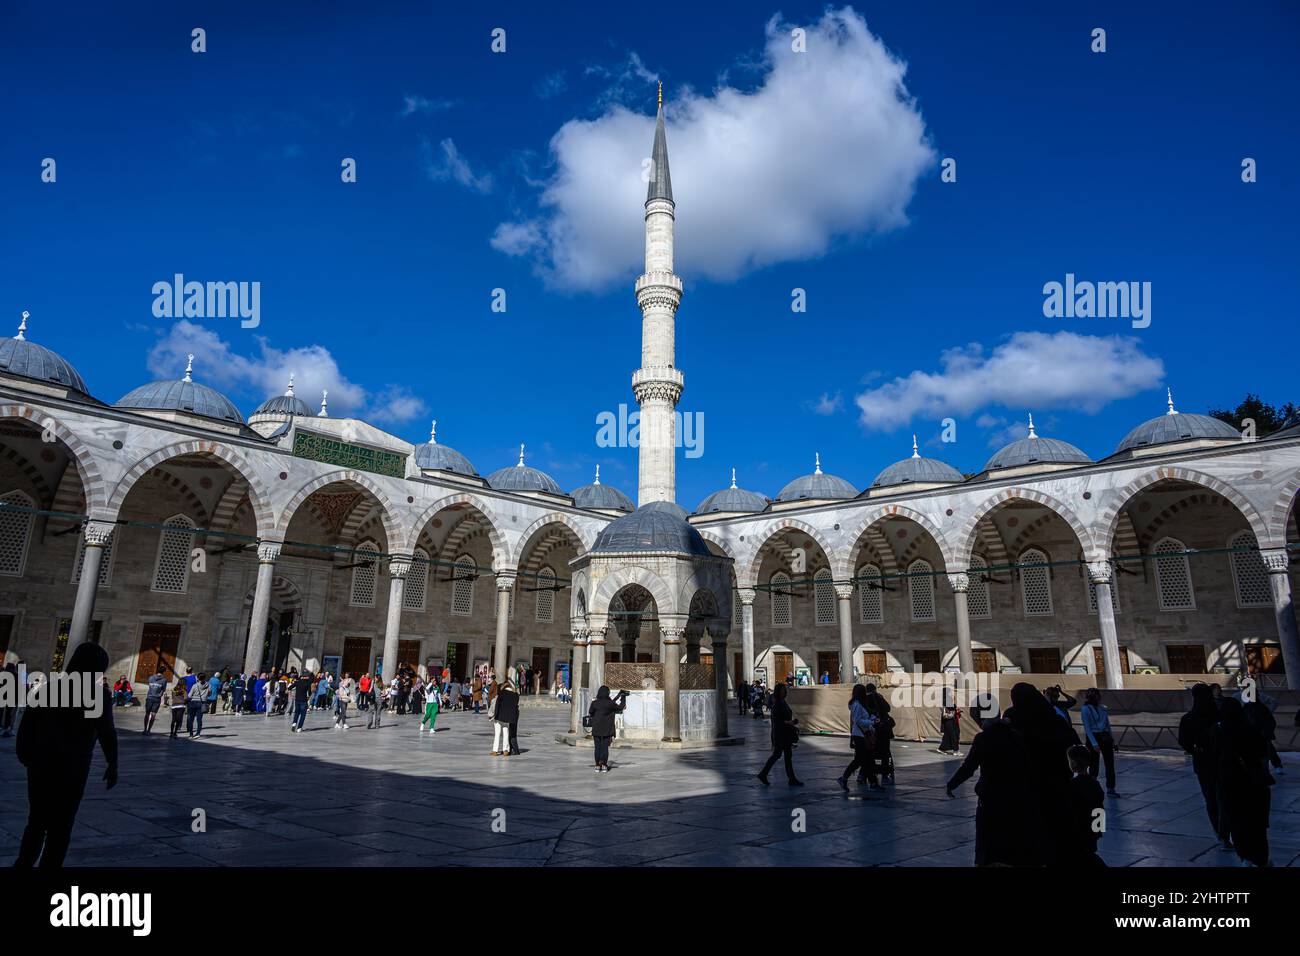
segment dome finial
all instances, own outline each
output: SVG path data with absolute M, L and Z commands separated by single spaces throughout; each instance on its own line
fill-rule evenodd
M 736 469 L 733 467 L 731 470 L 731 483 L 730 487 L 733 489 L 737 489 L 736 476 Z
M 431 421 L 431 427 L 429 440 L 429 444 L 436 444 L 436 427 L 437 421 L 435 419 Z
M 820 457 L 819 452 L 815 454 L 815 469 L 814 474 L 818 475 L 822 474 L 820 463 Z
M 525 445 L 521 442 L 520 449 L 519 459 L 516 467 L 522 468 L 525 467 Z
M 183 380 L 185 382 L 192 382 L 192 377 L 191 377 L 193 369 L 192 366 L 194 355 L 191 353 L 187 355 L 187 364 Z
M 1174 415 L 1178 414 L 1173 404 L 1171 388 L 1167 388 L 1167 415 Z
M 328 417 L 327 408 L 327 401 L 328 391 L 323 389 L 322 398 L 320 406 L 320 410 L 317 417 L 326 418 Z
M 912 448 L 912 459 L 918 459 L 920 458 L 918 450 L 917 436 L 914 433 L 913 437 Z
M 288 397 L 294 397 L 294 382 L 295 374 L 291 371 L 289 378 L 287 388 L 285 395 Z
M 26 330 L 26 321 L 29 316 L 29 312 L 25 310 L 21 314 L 21 319 L 17 334 L 15 338 L 18 340 L 24 340 L 24 334 Z
M 1028 420 L 1028 438 L 1033 439 L 1038 439 L 1036 434 L 1032 416 L 1032 413 L 1029 413 Z
M 600 485 L 600 466 L 598 463 L 595 467 L 595 476 L 593 484 L 596 485 Z

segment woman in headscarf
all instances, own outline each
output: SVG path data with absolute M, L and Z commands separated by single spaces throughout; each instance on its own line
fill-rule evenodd
M 786 701 L 788 693 L 788 683 L 780 683 L 774 688 L 771 705 L 771 734 L 772 752 L 762 771 L 756 776 L 765 785 L 769 785 L 768 774 L 778 759 L 784 759 L 784 764 L 790 786 L 802 786 L 803 782 L 796 778 L 792 761 L 792 749 L 798 738 L 797 725 L 799 721 Z
M 28 707 L 17 732 L 16 755 L 28 772 L 29 815 L 15 866 L 32 867 L 39 858 L 41 867 L 59 867 L 63 862 L 88 777 L 96 740 L 108 764 L 103 778 L 109 790 L 117 783 L 117 738 L 106 693 L 94 707 L 68 705 Z M 53 675 L 52 680 L 75 674 L 86 675 L 84 689 L 107 691 L 102 676 L 110 660 L 104 648 L 86 641 L 77 647 L 66 667 L 66 675 Z
M 615 715 L 625 709 L 626 691 L 622 689 L 616 698 L 611 699 L 611 693 L 608 686 L 603 685 L 598 689 L 596 699 L 592 701 L 589 710 L 592 734 L 595 745 L 595 772 L 609 772 L 608 760 L 610 744 L 616 732 Z
M 1192 708 L 1179 720 L 1178 743 L 1191 757 L 1193 770 L 1198 781 L 1212 829 L 1226 848 L 1231 848 L 1231 836 L 1224 820 L 1220 803 L 1218 762 L 1214 750 L 1215 729 L 1219 712 L 1208 684 L 1198 683 L 1191 688 Z
M 1219 721 L 1215 729 L 1214 742 L 1218 765 L 1223 816 L 1239 858 L 1259 867 L 1270 866 L 1267 833 L 1271 800 L 1269 788 L 1275 782 L 1267 767 L 1268 755 L 1267 741 L 1247 722 L 1240 701 L 1223 696 L 1219 706 Z
M 1069 787 L 1071 776 L 1067 755 L 1069 747 L 1074 746 L 1074 733 L 1056 713 L 1045 697 L 1032 684 L 1021 682 L 1014 685 L 1010 693 L 1012 704 L 1006 715 L 1012 727 L 1020 733 L 1025 746 L 1031 792 L 1037 805 L 1041 839 L 1033 841 L 1041 850 L 1041 862 L 1052 866 L 1059 858 L 1061 849 L 1068 839 L 1070 798 Z

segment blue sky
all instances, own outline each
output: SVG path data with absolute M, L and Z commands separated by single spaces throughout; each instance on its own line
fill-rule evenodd
M 598 462 L 604 479 L 635 495 L 636 450 L 596 447 L 596 415 L 631 401 L 630 374 L 639 362 L 640 318 L 632 293 L 644 192 L 634 161 L 649 152 L 656 77 L 665 81 L 684 297 L 678 316 L 677 359 L 687 378 L 681 410 L 705 416 L 703 456 L 679 459 L 679 500 L 690 508 L 738 469 L 741 485 L 772 495 L 821 455 L 824 467 L 863 488 L 919 434 L 924 452 L 974 472 L 1032 410 L 1040 433 L 1070 440 L 1100 458 L 1137 422 L 1163 411 L 1166 384 L 1183 412 L 1235 404 L 1249 389 L 1276 403 L 1299 398 L 1293 389 L 1299 197 L 1294 176 L 1300 6 L 1279 1 L 1235 8 L 1181 4 L 870 4 L 833 12 L 818 4 L 567 5 L 562 17 L 539 3 L 432 11 L 432 4 L 164 3 L 4 5 L 0 10 L 0 81 L 6 91 L 0 169 L 6 235 L 0 263 L 0 323 L 31 311 L 29 337 L 67 356 L 105 402 L 152 378 L 180 376 L 185 350 L 197 352 L 195 379 L 219 386 L 247 414 L 294 369 L 311 404 L 328 384 L 334 413 L 357 413 L 414 442 L 427 436 L 429 421 L 484 474 L 513 462 L 519 443 L 567 489 L 585 483 Z M 190 279 L 261 282 L 261 325 L 245 330 L 233 319 L 196 319 L 186 326 L 153 316 L 152 285 L 180 272 Z M 1045 319 L 1042 286 L 1069 273 L 1086 280 L 1151 282 L 1151 326 L 1139 330 L 1122 318 Z M 788 49 L 792 27 L 810 31 L 802 60 Z M 358 182 L 340 182 L 341 158 L 357 159 Z M 941 418 L 957 420 L 957 442 L 939 442 Z M 942 158 L 957 159 L 957 183 L 940 182 Z M 1241 182 L 1242 158 L 1258 160 L 1258 182 Z M 207 53 L 190 52 L 194 26 L 207 30 Z M 57 160 L 57 183 L 40 182 L 43 158 Z M 1106 29 L 1107 52 L 1090 52 L 1092 28 Z M 506 53 L 490 52 L 493 28 L 506 29 Z M 791 313 L 792 289 L 806 290 L 807 312 Z M 494 288 L 506 289 L 507 312 L 490 311 Z

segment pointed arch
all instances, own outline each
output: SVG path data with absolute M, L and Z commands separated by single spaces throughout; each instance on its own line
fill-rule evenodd
M 438 499 L 426 507 L 410 528 L 408 544 L 416 542 L 428 523 L 442 511 L 454 508 L 461 505 L 468 505 L 480 513 L 486 525 L 486 532 L 492 547 L 494 568 L 516 567 L 510 560 L 512 551 L 501 529 L 505 526 L 500 517 L 485 499 L 472 493 L 455 493 Z
M 619 591 L 631 584 L 638 585 L 650 593 L 655 602 L 657 612 L 661 617 L 678 613 L 675 605 L 672 591 L 664 580 L 657 574 L 647 568 L 637 565 L 630 565 L 621 568 L 602 578 L 593 597 L 588 613 L 603 616 L 607 615 L 612 601 Z
M 787 517 L 771 521 L 762 527 L 754 536 L 756 541 L 744 564 L 749 581 L 757 580 L 763 558 L 763 549 L 769 540 L 783 531 L 792 530 L 804 533 L 818 545 L 832 568 L 840 567 L 837 563 L 838 553 L 831 545 L 823 533 L 811 525 L 798 519 Z
M 981 501 L 963 521 L 957 536 L 959 547 L 955 567 L 964 570 L 969 568 L 971 557 L 980 538 L 979 522 L 1007 501 L 1018 500 L 1033 502 L 1049 509 L 1070 526 L 1085 554 L 1091 555 L 1096 552 L 1092 530 L 1080 519 L 1073 509 L 1057 498 L 1035 488 L 1011 487 L 998 491 Z
M 519 538 L 511 560 L 513 566 L 522 567 L 525 554 L 532 542 L 533 537 L 542 531 L 547 525 L 558 524 L 568 529 L 576 539 L 579 545 L 579 554 L 585 554 L 594 544 L 596 534 L 594 529 L 576 520 L 571 516 L 561 512 L 549 512 L 536 519 L 525 530 Z
M 1269 535 L 1268 542 L 1274 547 L 1282 547 L 1286 543 L 1288 522 L 1296 501 L 1297 494 L 1300 494 L 1300 471 L 1298 471 L 1285 482 L 1275 500 L 1269 516 Z
M 923 528 L 934 541 L 947 568 L 965 567 L 964 563 L 955 562 L 951 543 L 933 518 L 923 512 L 902 504 L 890 504 L 871 510 L 849 532 L 849 548 L 836 568 L 836 580 L 846 580 L 852 576 L 862 550 L 862 542 L 877 524 L 891 517 L 911 520 Z M 886 542 L 886 553 L 878 553 L 877 557 L 886 564 L 885 571 L 887 575 L 896 571 L 898 558 Z M 879 551 L 879 542 L 872 542 L 878 546 L 874 549 Z M 896 566 L 892 569 L 888 566 L 891 562 Z
M 58 439 L 68 451 L 80 477 L 88 514 L 97 518 L 115 518 L 115 512 L 110 514 L 108 508 L 108 483 L 104 477 L 100 464 L 90 447 L 82 441 L 68 425 L 46 411 L 21 403 L 0 404 L 0 419 L 22 419 L 29 422 L 40 433 L 48 432 Z
M 346 483 L 364 489 L 374 496 L 382 510 L 383 522 L 389 553 L 409 553 L 404 535 L 397 525 L 394 508 L 388 496 L 377 483 L 364 473 L 354 470 L 346 469 L 327 472 L 302 485 L 280 512 L 278 520 L 273 523 L 272 529 L 277 536 L 283 537 L 287 532 L 290 523 L 298 510 L 313 493 L 333 483 Z M 259 535 L 263 534 L 259 518 Z

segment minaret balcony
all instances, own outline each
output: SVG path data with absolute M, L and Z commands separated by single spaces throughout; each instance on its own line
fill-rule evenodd
M 675 291 L 679 300 L 683 290 L 682 280 L 675 273 L 664 271 L 657 271 L 643 274 L 635 281 L 635 291 L 639 299 L 643 290 L 658 287 L 666 287 Z
M 632 386 L 635 391 L 640 385 L 652 383 L 663 383 L 676 386 L 679 391 L 684 387 L 684 374 L 678 369 L 672 366 L 648 366 L 635 370 L 632 377 Z

